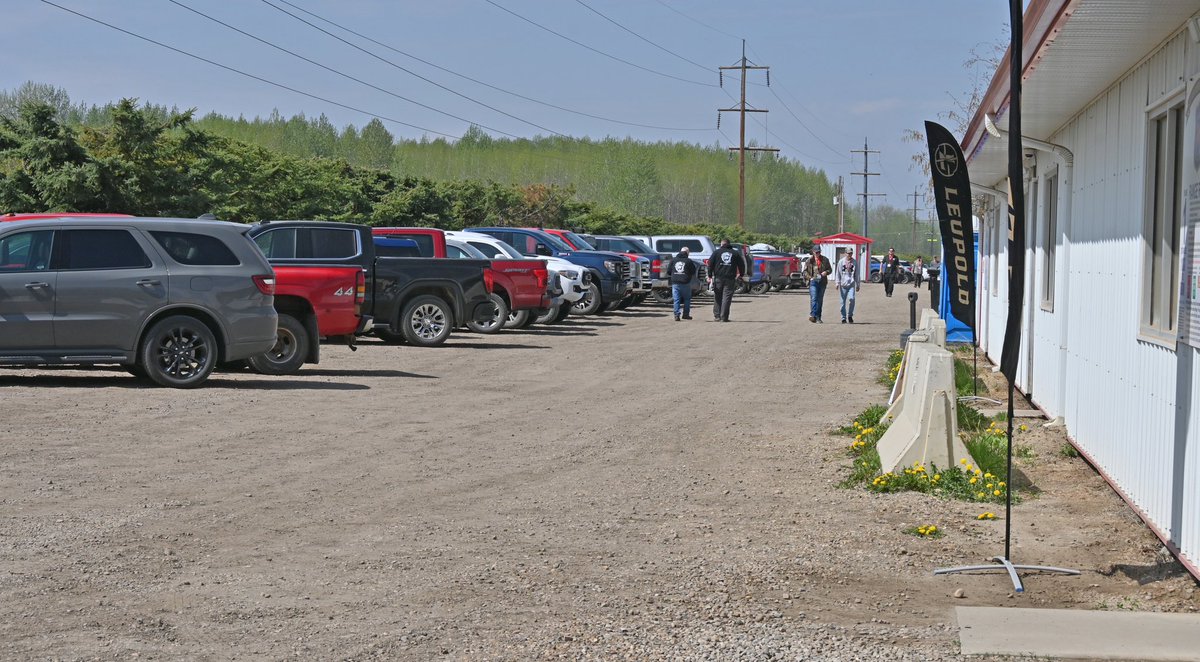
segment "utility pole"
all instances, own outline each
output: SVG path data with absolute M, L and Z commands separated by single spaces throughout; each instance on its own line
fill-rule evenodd
M 746 121 L 746 112 L 753 112 L 767 113 L 765 109 L 748 108 L 746 100 L 746 78 L 748 70 L 762 70 L 767 71 L 767 83 L 769 87 L 770 82 L 768 66 L 752 66 L 746 58 L 745 53 L 745 40 L 742 39 L 742 57 L 737 65 L 719 67 L 720 83 L 723 88 L 723 70 L 740 70 L 740 102 L 737 107 L 719 109 L 719 112 L 738 112 L 740 117 L 739 146 L 727 148 L 738 151 L 739 157 L 739 187 L 738 210 L 738 227 L 745 229 L 745 155 L 747 151 L 758 152 L 778 152 L 778 148 L 762 147 L 746 147 L 745 143 Z M 720 125 L 720 115 L 718 115 L 718 130 Z
M 869 225 L 868 216 L 869 198 L 873 196 L 884 196 L 885 194 L 878 193 L 874 194 L 869 193 L 869 176 L 879 176 L 879 173 L 870 171 L 869 164 L 869 154 L 874 153 L 881 153 L 877 150 L 870 150 L 866 139 L 864 139 L 864 148 L 861 150 L 851 150 L 852 153 L 859 153 L 863 154 L 864 162 L 864 168 L 862 172 L 850 173 L 853 175 L 859 175 L 863 176 L 863 193 L 857 194 L 863 197 L 863 236 L 869 238 Z
M 844 213 L 845 209 L 844 184 L 843 176 L 838 177 L 835 203 L 838 207 L 838 233 L 845 233 Z
M 915 237 L 917 225 L 918 199 L 920 198 L 919 187 L 914 189 L 914 193 L 906 196 L 913 198 L 913 206 L 912 210 L 913 214 L 912 221 L 912 227 L 910 235 L 910 242 L 911 250 L 916 253 Z

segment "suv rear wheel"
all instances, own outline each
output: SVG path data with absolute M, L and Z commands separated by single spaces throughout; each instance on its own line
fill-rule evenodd
M 204 383 L 214 369 L 217 358 L 217 342 L 211 330 L 200 320 L 186 315 L 173 315 L 156 322 L 149 330 L 142 341 L 139 362 L 147 377 L 159 385 L 177 388 L 194 388 Z
M 285 375 L 294 374 L 299 371 L 309 353 L 310 341 L 307 331 L 301 321 L 290 315 L 280 314 L 278 323 L 276 343 L 268 352 L 247 359 L 250 365 L 257 373 L 271 375 Z
M 415 298 L 404 307 L 400 320 L 402 334 L 409 343 L 420 346 L 435 346 L 444 343 L 451 333 L 453 316 L 449 306 L 443 299 L 432 295 L 422 295 Z

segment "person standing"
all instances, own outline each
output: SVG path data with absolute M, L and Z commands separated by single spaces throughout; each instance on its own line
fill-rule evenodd
M 813 245 L 810 258 L 805 268 L 805 274 L 809 281 L 810 297 L 810 313 L 809 320 L 813 323 L 822 323 L 823 299 L 828 282 L 828 277 L 832 272 L 829 260 L 821 255 L 820 245 Z
M 841 303 L 841 322 L 844 324 L 848 322 L 854 324 L 854 313 L 856 294 L 860 289 L 860 279 L 857 268 L 857 264 L 852 252 L 847 251 L 838 262 L 836 269 L 836 277 Z
M 740 252 L 731 247 L 728 239 L 722 239 L 719 247 L 711 256 L 708 263 L 709 271 L 713 288 L 714 300 L 713 315 L 715 321 L 728 322 L 733 295 L 736 288 L 736 281 L 746 273 L 746 264 Z
M 887 253 L 884 257 L 881 265 L 882 277 L 885 287 L 885 292 L 887 297 L 892 297 L 895 283 L 900 278 L 900 261 L 893 248 L 889 248 Z
M 918 288 L 922 283 L 924 275 L 924 264 L 922 256 L 918 256 L 913 264 L 914 288 Z
M 690 259 L 688 247 L 684 246 L 677 255 L 673 258 L 668 267 L 669 278 L 672 289 L 675 321 L 680 321 L 682 308 L 682 319 L 692 320 L 690 313 L 692 293 L 692 283 L 696 276 L 697 270 L 696 264 Z

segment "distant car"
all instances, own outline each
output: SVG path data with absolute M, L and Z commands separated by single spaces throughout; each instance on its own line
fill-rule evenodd
M 274 308 L 275 275 L 269 263 L 246 235 L 251 226 L 204 220 L 103 217 L 80 218 L 62 217 L 0 223 L 0 366 L 117 364 L 162 386 L 191 389 L 204 383 L 218 363 L 248 359 L 273 349 L 279 318 Z

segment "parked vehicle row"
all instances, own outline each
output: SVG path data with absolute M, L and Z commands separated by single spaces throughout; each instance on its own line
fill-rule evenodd
M 0 290 L 0 366 L 117 364 L 160 385 L 187 388 L 201 385 L 218 366 L 243 366 L 264 374 L 286 375 L 320 361 L 320 342 L 341 342 L 356 350 L 358 337 L 373 335 L 387 343 L 430 347 L 444 343 L 456 329 L 488 334 L 511 328 L 562 322 L 570 315 L 590 315 L 641 304 L 649 295 L 660 301 L 671 299 L 666 267 L 682 245 L 694 249 L 691 257 L 701 265 L 692 291 L 707 293 L 705 261 L 714 248 L 710 238 L 701 236 L 639 237 L 582 234 L 537 228 L 478 227 L 460 231 L 300 220 L 267 220 L 249 226 L 210 220 L 140 218 L 118 215 L 42 215 L 0 216 Z M 793 285 L 798 262 L 794 256 L 760 254 L 739 246 L 751 267 L 747 286 L 757 293 Z

